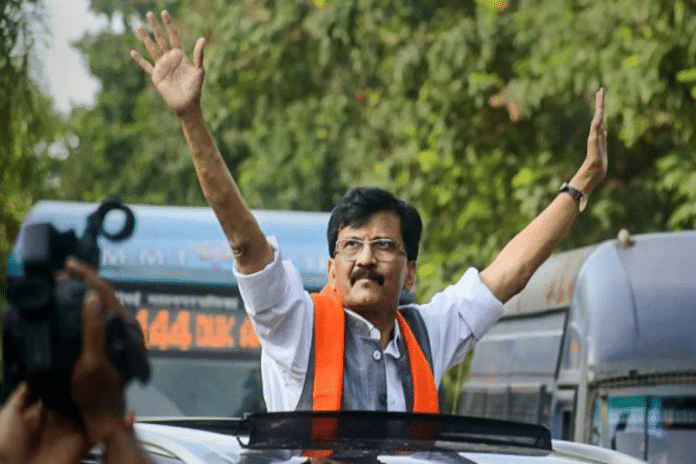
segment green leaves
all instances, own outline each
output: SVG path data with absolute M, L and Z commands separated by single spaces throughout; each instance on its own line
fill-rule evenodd
M 661 191 L 665 192 L 676 206 L 667 223 L 669 228 L 676 230 L 696 227 L 696 162 L 693 156 L 684 158 L 676 153 L 671 153 L 658 160 L 656 164 L 660 180 L 658 187 Z
M 125 34 L 107 32 L 83 38 L 79 45 L 103 87 L 94 109 L 77 109 L 69 120 L 67 159 L 51 161 L 59 187 L 54 195 L 71 199 L 99 199 L 114 193 L 129 201 L 177 204 L 204 204 L 184 141 L 176 122 L 138 66 L 131 62 L 127 50 L 140 46 L 132 16 L 169 8 L 179 29 L 185 51 L 190 54 L 197 36 L 206 35 L 204 110 L 217 144 L 252 208 L 330 209 L 348 187 L 360 184 L 380 185 L 416 203 L 425 220 L 419 291 L 423 298 L 455 279 L 469 265 L 485 267 L 503 245 L 553 198 L 560 183 L 570 178 L 583 160 L 596 88 L 605 84 L 610 158 L 609 176 L 562 246 L 578 246 L 611 237 L 623 226 L 634 232 L 693 226 L 696 217 L 692 184 L 695 107 L 692 94 L 696 73 L 696 14 L 680 0 L 667 5 L 657 0 L 585 1 L 454 2 L 353 0 L 346 2 L 244 1 L 207 0 L 129 4 L 118 0 L 102 0 L 91 5 L 99 12 L 121 11 L 128 20 Z
M 9 0 L 0 9 L 0 187 L 0 266 L 0 299 L 5 297 L 5 272 L 7 260 L 22 219 L 33 202 L 51 194 L 53 177 L 47 171 L 55 161 L 55 157 L 59 150 L 59 136 L 62 128 L 58 117 L 52 109 L 50 100 L 40 92 L 39 88 L 31 77 L 30 56 L 34 38 L 32 31 L 37 29 L 42 18 L 38 2 L 33 1 Z
M 380 185 L 416 203 L 425 220 L 419 289 L 423 298 L 452 281 L 469 265 L 485 267 L 501 247 L 554 197 L 561 182 L 570 178 L 583 160 L 596 88 L 608 86 L 606 109 L 610 147 L 610 175 L 562 246 L 579 246 L 613 236 L 621 226 L 639 232 L 669 227 L 688 227 L 694 220 L 688 188 L 694 165 L 686 162 L 693 146 L 694 105 L 690 93 L 696 67 L 696 15 L 680 1 L 669 7 L 657 0 L 629 1 L 414 2 L 362 0 L 343 2 L 240 2 L 183 0 L 170 6 L 188 54 L 199 35 L 207 36 L 203 107 L 219 148 L 252 208 L 330 209 L 348 187 L 359 184 Z M 128 200 L 179 204 L 204 203 L 178 126 L 139 68 L 128 60 L 128 48 L 141 46 L 130 28 L 125 34 L 87 37 L 80 44 L 104 86 L 95 109 L 75 112 L 70 127 L 80 140 L 61 171 L 65 198 L 89 198 L 116 192 Z M 102 12 L 114 7 L 129 15 L 166 4 L 130 6 L 115 0 L 94 4 Z

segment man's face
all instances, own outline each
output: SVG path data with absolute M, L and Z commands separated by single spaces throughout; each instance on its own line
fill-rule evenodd
M 416 274 L 415 262 L 407 260 L 404 250 L 404 244 L 401 232 L 401 220 L 397 213 L 390 211 L 380 211 L 372 215 L 364 225 L 357 227 L 348 225 L 339 230 L 335 256 L 329 259 L 328 265 L 329 283 L 335 288 L 342 299 L 344 307 L 355 311 L 370 320 L 369 314 L 376 311 L 380 313 L 390 310 L 397 310 L 401 289 L 411 290 Z M 393 240 L 399 251 L 385 261 L 384 257 L 375 253 L 375 249 L 366 243 L 355 257 L 349 257 L 341 251 L 341 245 L 350 240 L 360 240 L 366 242 L 379 239 Z

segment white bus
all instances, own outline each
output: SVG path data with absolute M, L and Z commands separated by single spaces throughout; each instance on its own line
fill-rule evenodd
M 150 383 L 144 388 L 134 381 L 127 392 L 128 405 L 140 417 L 163 416 L 193 416 L 197 417 L 228 416 L 239 417 L 246 413 L 264 410 L 260 371 L 260 347 L 251 323 L 245 312 L 233 274 L 233 256 L 217 219 L 209 208 L 129 205 L 135 216 L 135 229 L 131 237 L 121 242 L 114 242 L 98 237 L 101 250 L 100 276 L 112 283 L 121 302 L 140 324 L 149 350 L 152 374 Z M 328 250 L 326 235 L 329 213 L 277 211 L 253 211 L 265 234 L 276 236 L 284 258 L 293 261 L 309 291 L 318 291 L 325 285 Z M 41 201 L 32 208 L 25 219 L 8 263 L 8 282 L 22 275 L 22 238 L 25 227 L 30 224 L 50 222 L 60 233 L 72 229 L 81 237 L 86 225 L 86 217 L 100 205 L 86 203 Z M 120 212 L 111 212 L 106 216 L 105 229 L 120 230 Z

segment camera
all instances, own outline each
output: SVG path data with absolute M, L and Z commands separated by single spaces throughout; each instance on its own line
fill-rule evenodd
M 40 399 L 46 406 L 79 420 L 79 416 L 70 395 L 71 373 L 80 353 L 82 341 L 82 301 L 88 286 L 78 279 L 56 278 L 56 273 L 62 269 L 66 258 L 72 256 L 96 269 L 100 266 L 100 249 L 97 242 L 99 234 L 112 241 L 124 240 L 132 234 L 135 226 L 135 218 L 132 210 L 117 200 L 107 200 L 88 216 L 84 234 L 79 238 L 74 230 L 59 232 L 48 222 L 29 225 L 24 231 L 22 242 L 23 254 L 23 276 L 8 282 L 7 305 L 3 317 L 3 373 L 2 398 L 6 398 L 21 380 L 27 380 L 34 398 Z M 141 329 L 135 321 L 127 321 L 115 316 L 107 316 L 105 346 L 107 355 L 122 377 L 125 385 L 135 377 L 145 384 L 150 378 L 150 367 Z M 125 214 L 125 221 L 120 231 L 109 233 L 104 227 L 104 220 L 108 213 L 118 210 Z

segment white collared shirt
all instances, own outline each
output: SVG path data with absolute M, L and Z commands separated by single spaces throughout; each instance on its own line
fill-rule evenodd
M 282 260 L 275 238 L 269 236 L 269 242 L 274 248 L 274 260 L 262 270 L 246 276 L 234 270 L 246 311 L 251 317 L 262 348 L 261 362 L 264 396 L 268 411 L 291 411 L 296 408 L 304 385 L 311 348 L 313 327 L 313 301 L 304 287 L 299 274 L 291 262 Z M 431 346 L 435 383 L 439 384 L 446 370 L 461 360 L 476 341 L 496 322 L 503 312 L 503 305 L 482 282 L 476 269 L 470 267 L 457 283 L 434 295 L 430 302 L 418 306 L 427 330 Z M 406 404 L 395 360 L 401 356 L 396 341 L 401 335 L 395 322 L 392 338 L 381 354 L 385 359 L 387 386 L 387 408 L 391 411 L 405 411 Z M 355 312 L 346 309 L 347 314 L 367 324 L 372 338 L 380 339 L 379 330 Z

